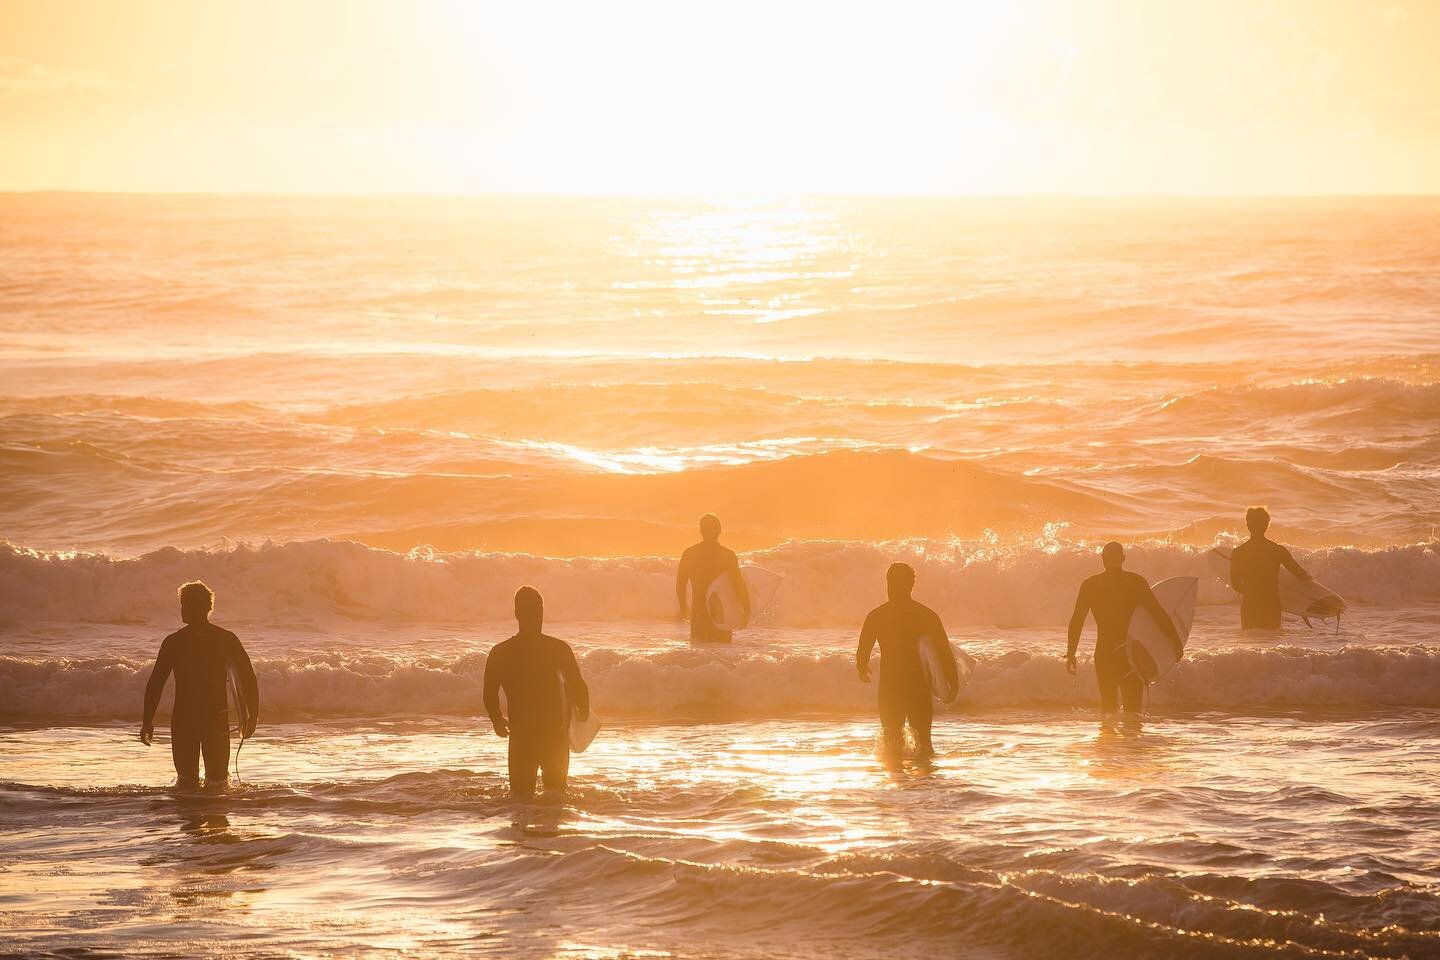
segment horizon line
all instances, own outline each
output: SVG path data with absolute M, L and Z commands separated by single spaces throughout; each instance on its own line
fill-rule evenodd
M 751 200 L 807 199 L 826 200 L 1214 200 L 1431 199 L 1440 197 L 1440 192 L 1307 192 L 1285 193 L 1152 192 L 1132 193 L 1071 192 L 923 193 L 864 193 L 784 191 L 728 192 L 724 191 L 628 192 L 603 192 L 520 190 L 472 191 L 365 191 L 225 190 L 146 190 L 75 188 L 20 188 L 0 187 L 0 196 L 43 196 L 47 195 L 191 198 L 206 197 L 243 198 L 406 199 L 478 199 L 483 198 L 579 200 Z

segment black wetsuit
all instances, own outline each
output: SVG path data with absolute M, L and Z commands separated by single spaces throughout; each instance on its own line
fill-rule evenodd
M 1287 567 L 1298 576 L 1305 577 L 1304 571 L 1296 562 L 1288 549 L 1263 537 L 1253 538 L 1235 547 L 1231 557 L 1230 580 L 1232 587 L 1242 595 L 1240 612 L 1242 629 L 1278 629 L 1281 625 L 1281 603 L 1279 593 L 1279 571 L 1282 565 Z
M 932 693 L 923 671 L 918 651 L 918 641 L 923 635 L 938 640 L 948 637 L 936 612 L 912 598 L 888 601 L 871 611 L 863 625 L 857 651 L 857 664 L 862 668 L 868 667 L 872 649 L 878 642 L 881 654 L 878 697 L 882 731 L 888 744 L 893 748 L 902 740 L 904 725 L 908 720 L 918 748 L 929 750 L 933 714 Z M 947 641 L 942 663 L 951 682 L 957 681 L 957 669 Z
M 505 723 L 509 726 L 508 769 L 512 794 L 524 796 L 534 795 L 537 773 L 542 770 L 545 789 L 562 789 L 567 785 L 569 756 L 568 733 L 569 718 L 563 715 L 561 674 L 571 706 L 581 718 L 589 714 L 588 689 L 580 673 L 576 659 L 568 644 L 544 634 L 518 634 L 496 645 L 488 655 L 484 676 L 484 705 L 493 724 Z M 509 719 L 500 713 L 499 692 L 504 689 Z
M 1073 656 L 1076 652 L 1087 614 L 1093 614 L 1097 630 L 1094 659 L 1102 710 L 1113 713 L 1121 700 L 1125 712 L 1137 714 L 1142 710 L 1144 681 L 1129 663 L 1126 646 L 1129 625 L 1134 612 L 1141 607 L 1148 610 L 1168 636 L 1178 645 L 1180 641 L 1171 618 L 1161 606 L 1143 576 L 1121 570 L 1108 570 L 1087 579 L 1082 583 L 1069 627 L 1068 655 Z
M 677 593 L 682 594 L 688 584 L 690 592 L 690 633 L 692 640 L 706 642 L 729 642 L 732 638 L 732 631 L 721 629 L 712 622 L 706 602 L 707 591 L 715 578 L 723 574 L 739 575 L 739 562 L 735 552 L 714 541 L 703 541 L 686 549 L 681 557 L 677 573 Z
M 240 694 L 245 700 L 252 716 L 258 716 L 258 683 L 251 663 L 239 639 L 232 632 L 208 622 L 189 624 L 164 639 L 145 690 L 144 725 L 151 726 L 166 682 L 172 671 L 175 677 L 175 698 L 171 718 L 172 757 L 179 780 L 185 784 L 198 783 L 200 758 L 203 752 L 207 784 L 218 784 L 228 780 L 229 745 L 228 668 L 234 664 L 240 683 Z

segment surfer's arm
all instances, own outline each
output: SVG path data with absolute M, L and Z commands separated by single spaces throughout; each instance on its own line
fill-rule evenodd
M 1237 556 L 1239 547 L 1231 554 L 1230 565 L 1229 582 L 1233 590 L 1238 593 L 1244 595 L 1247 591 L 1244 574 L 1244 565 L 1239 563 Z
M 1086 619 L 1090 612 L 1090 600 L 1086 586 L 1082 584 L 1077 596 L 1075 607 L 1069 624 L 1066 660 L 1072 660 L 1076 657 L 1081 636 Z
M 1302 567 L 1298 563 L 1288 549 L 1282 547 L 1281 563 L 1293 574 L 1302 581 L 1310 582 L 1314 578 Z
M 165 684 L 173 669 L 173 656 L 168 639 L 162 644 L 146 686 L 144 702 L 144 708 L 140 738 L 148 747 L 153 734 L 153 722 Z
M 565 691 L 571 701 L 572 706 L 578 719 L 583 720 L 589 716 L 589 698 L 588 687 L 582 676 L 573 650 L 566 645 L 564 661 L 562 668 L 565 675 Z
M 1177 630 L 1170 615 L 1161 605 L 1148 584 L 1145 584 L 1141 598 L 1141 604 L 1151 615 L 1167 637 L 1179 648 L 1182 643 Z
M 877 639 L 871 618 L 873 614 L 867 617 L 862 629 L 857 648 L 856 659 L 857 672 L 862 680 L 868 682 L 869 678 L 869 664 L 872 651 Z
M 508 736 L 509 730 L 505 717 L 501 713 L 499 699 L 500 681 L 501 683 L 500 671 L 495 662 L 497 658 L 493 649 L 486 663 L 483 684 L 483 702 L 495 732 L 502 737 Z
M 958 666 L 953 649 L 948 639 L 948 635 L 937 613 L 934 617 L 932 636 L 936 638 L 939 647 L 943 650 L 942 665 L 946 674 L 946 678 L 952 689 L 958 689 L 959 685 Z
M 747 621 L 751 613 L 751 603 L 747 585 L 741 573 L 738 557 L 736 555 L 730 573 L 735 585 L 737 596 L 744 612 L 744 616 Z
M 688 617 L 689 613 L 687 601 L 687 588 L 690 575 L 689 570 L 689 556 L 688 551 L 680 557 L 677 571 L 675 589 L 677 601 L 681 617 Z
M 259 706 L 258 679 L 247 653 L 239 640 L 235 637 L 232 658 L 240 683 L 240 692 L 249 710 L 249 722 L 242 732 L 246 738 L 253 735 L 258 719 Z

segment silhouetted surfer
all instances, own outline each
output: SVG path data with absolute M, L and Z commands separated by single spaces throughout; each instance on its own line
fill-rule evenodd
M 712 622 L 706 603 L 706 594 L 714 579 L 724 574 L 734 578 L 736 592 L 747 619 L 749 612 L 749 592 L 740 571 L 737 554 L 719 543 L 721 524 L 715 514 L 706 514 L 698 520 L 702 541 L 684 550 L 679 563 L 676 581 L 676 594 L 682 617 L 689 616 L 691 641 L 708 642 L 730 642 L 733 632 L 718 627 Z M 690 600 L 687 604 L 687 586 Z
M 534 796 L 537 772 L 542 772 L 545 790 L 562 790 L 567 786 L 569 755 L 567 704 L 581 720 L 589 714 L 588 690 L 569 644 L 541 632 L 543 621 L 543 597 L 534 587 L 523 586 L 515 594 L 514 609 L 519 629 L 514 636 L 496 645 L 488 655 L 484 676 L 484 705 L 497 735 L 509 738 L 508 767 L 511 795 L 520 799 Z M 504 690 L 509 718 L 501 714 L 499 693 Z
M 925 676 L 918 650 L 919 639 L 927 636 L 937 641 L 937 651 L 943 647 L 942 665 L 952 685 L 958 685 L 958 670 L 943 626 L 936 612 L 911 597 L 917 575 L 909 564 L 897 562 L 888 567 L 886 578 L 888 601 L 870 612 L 862 628 L 856 655 L 857 670 L 862 681 L 870 681 L 869 663 L 873 648 L 878 643 L 880 647 L 879 711 L 886 751 L 893 757 L 903 749 L 905 723 L 909 722 L 919 757 L 934 756 L 931 734 L 933 711 L 931 688 Z
M 168 676 L 175 674 L 175 698 L 171 718 L 172 756 L 180 787 L 198 787 L 200 758 L 203 753 L 206 787 L 222 786 L 228 781 L 229 741 L 228 672 L 233 665 L 239 680 L 239 695 L 243 698 L 248 716 L 241 733 L 244 738 L 253 735 L 259 708 L 257 679 L 245 649 L 234 633 L 209 622 L 214 600 L 213 592 L 201 581 L 191 581 L 178 589 L 183 628 L 164 638 L 146 688 L 140 741 L 149 746 L 153 737 L 153 720 Z
M 1178 646 L 1181 642 L 1173 622 L 1142 576 L 1122 570 L 1125 554 L 1121 544 L 1112 541 L 1105 545 L 1101 553 L 1104 571 L 1085 580 L 1081 585 L 1069 627 L 1066 666 L 1068 673 L 1076 673 L 1076 653 L 1087 616 L 1093 614 L 1096 624 L 1096 642 L 1094 662 L 1103 714 L 1115 714 L 1119 700 L 1128 720 L 1138 721 L 1142 708 L 1144 681 L 1132 668 L 1126 650 L 1126 642 L 1132 615 L 1141 607 L 1151 614 L 1164 633 Z
M 1232 550 L 1230 565 L 1230 584 L 1242 596 L 1240 612 L 1242 629 L 1278 629 L 1281 625 L 1281 602 L 1279 592 L 1279 570 L 1283 565 L 1302 581 L 1312 580 L 1311 576 L 1296 562 L 1288 549 L 1265 537 L 1271 518 L 1264 507 L 1252 507 L 1247 510 L 1245 520 L 1252 537 Z

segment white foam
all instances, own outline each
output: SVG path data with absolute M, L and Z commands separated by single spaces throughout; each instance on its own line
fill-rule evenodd
M 599 649 L 580 657 L 595 706 L 608 717 L 657 721 L 824 715 L 862 716 L 874 711 L 876 687 L 858 682 L 849 652 L 790 653 L 678 648 L 650 654 Z M 1381 649 L 1356 647 L 1321 652 L 1290 647 L 1199 652 L 1150 689 L 1152 706 L 1160 711 L 1363 711 L 1379 708 L 1440 708 L 1440 648 L 1419 646 Z M 450 658 L 338 653 L 294 658 L 257 659 L 263 721 L 352 716 L 427 715 L 480 716 L 484 653 Z M 0 658 L 0 717 L 12 722 L 138 718 L 150 662 L 126 658 Z M 1061 711 L 1095 707 L 1095 686 L 1087 666 L 1076 679 L 1066 674 L 1058 657 L 1015 651 L 981 659 L 956 708 L 961 711 L 1014 710 Z
M 553 559 L 520 554 L 416 552 L 401 554 L 351 543 L 321 540 L 201 550 L 167 548 L 133 559 L 116 560 L 102 555 L 43 553 L 0 544 L 0 623 L 74 622 L 173 625 L 177 585 L 200 577 L 218 591 L 221 616 L 291 626 L 330 626 L 337 620 L 381 624 L 508 620 L 515 589 L 528 582 L 543 591 L 552 621 L 664 621 L 674 619 L 673 558 Z M 880 542 L 796 542 L 745 557 L 785 576 L 783 586 L 759 623 L 792 627 L 854 625 L 883 597 L 884 570 L 896 558 L 913 563 L 918 571 L 917 596 L 936 608 L 951 631 L 964 626 L 1022 627 L 1064 625 L 1079 581 L 1100 569 L 1093 544 L 1051 540 L 1015 547 L 986 540 Z M 1440 549 L 1433 543 L 1375 549 L 1341 548 L 1295 552 L 1304 566 L 1355 605 L 1399 606 L 1440 600 Z M 1200 576 L 1200 605 L 1232 602 L 1232 593 L 1209 571 L 1202 548 L 1155 541 L 1131 545 L 1126 566 L 1153 581 L 1172 576 Z

